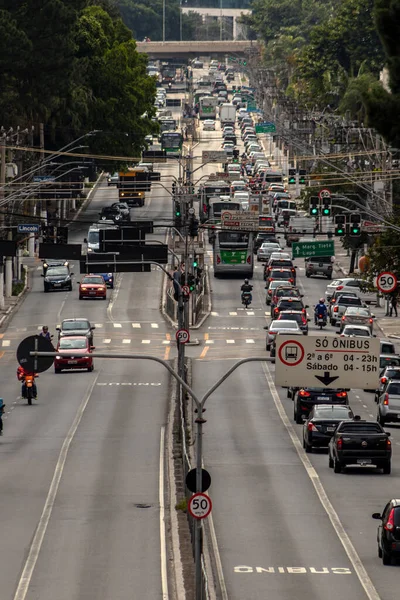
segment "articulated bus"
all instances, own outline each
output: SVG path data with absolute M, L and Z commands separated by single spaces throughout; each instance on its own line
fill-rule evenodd
M 199 210 L 200 214 L 200 219 L 203 223 L 209 219 L 209 202 L 212 197 L 221 196 L 230 196 L 230 183 L 223 181 L 208 181 L 202 185 L 199 191 L 200 199 L 200 206 Z
M 222 275 L 240 275 L 244 278 L 252 278 L 254 267 L 253 242 L 253 232 L 218 230 L 215 233 L 215 238 L 213 252 L 213 258 L 214 276 L 217 278 Z
M 215 96 L 204 96 L 199 98 L 199 119 L 216 119 L 217 114 L 218 98 Z
M 178 132 L 172 131 L 163 131 L 160 136 L 161 148 L 162 150 L 166 151 L 167 156 L 180 156 L 182 152 L 183 138 L 183 134 Z

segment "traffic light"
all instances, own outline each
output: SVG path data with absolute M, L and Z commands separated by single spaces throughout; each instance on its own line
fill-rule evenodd
M 42 233 L 43 243 L 54 243 L 55 241 L 55 227 L 53 226 L 43 226 L 42 229 Z
M 307 173 L 306 170 L 302 169 L 300 169 L 299 172 L 299 184 L 304 185 L 306 184 L 306 177 Z
M 322 200 L 322 215 L 327 217 L 331 215 L 331 206 L 332 202 L 331 197 L 324 197 Z
M 310 215 L 315 217 L 319 215 L 319 202 L 318 198 L 311 198 L 310 200 L 309 213 Z
M 196 256 L 197 255 L 194 255 L 193 260 L 193 267 L 195 270 L 198 266 L 198 260 Z
M 179 229 L 182 225 L 182 217 L 180 203 L 179 201 L 175 201 L 174 212 L 174 224 L 175 228 Z
M 192 237 L 196 237 L 198 234 L 199 227 L 199 223 L 198 219 L 194 217 L 194 218 L 191 219 L 189 223 L 189 235 Z
M 335 218 L 335 236 L 339 237 L 343 237 L 346 233 L 346 216 L 344 215 L 336 215 Z
M 172 190 L 172 195 L 175 196 L 176 194 L 176 184 L 175 180 L 172 184 L 171 188 Z
M 291 184 L 295 184 L 296 182 L 296 169 L 289 168 L 291 169 L 289 169 L 288 179 L 288 183 Z
M 188 280 L 188 285 L 191 292 L 193 292 L 194 291 L 196 287 L 196 283 L 195 276 L 192 274 L 188 274 L 187 278 Z
M 361 234 L 361 215 L 359 214 L 351 214 L 350 217 L 350 235 L 355 237 L 359 237 Z
M 56 243 L 61 244 L 68 244 L 68 228 L 66 227 L 57 227 L 56 236 Z

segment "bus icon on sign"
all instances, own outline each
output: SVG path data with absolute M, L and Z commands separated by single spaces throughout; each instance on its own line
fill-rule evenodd
M 297 360 L 299 347 L 298 349 L 298 347 L 294 345 L 294 346 L 287 345 L 285 348 L 285 358 L 286 360 L 291 359 Z

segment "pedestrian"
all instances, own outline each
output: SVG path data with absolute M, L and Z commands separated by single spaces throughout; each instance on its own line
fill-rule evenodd
M 3 429 L 3 423 L 2 416 L 5 410 L 6 404 L 5 406 L 4 402 L 2 398 L 0 398 L 0 436 L 2 435 Z
M 394 310 L 395 316 L 396 317 L 398 317 L 397 308 L 397 293 L 393 293 L 391 296 L 390 305 L 391 303 L 390 310 L 390 316 L 392 316 Z

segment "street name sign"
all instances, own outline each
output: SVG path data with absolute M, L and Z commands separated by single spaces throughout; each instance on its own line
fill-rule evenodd
M 272 122 L 260 122 L 255 125 L 255 129 L 256 133 L 275 133 L 276 131 L 276 125 Z
M 358 337 L 341 337 L 337 335 L 324 335 L 294 336 L 278 334 L 276 344 L 275 385 L 301 387 L 301 386 L 353 389 L 374 389 L 378 386 L 380 367 L 380 338 Z
M 316 241 L 302 242 L 292 242 L 292 258 L 307 257 L 330 256 L 334 256 L 335 253 L 334 248 L 334 240 L 321 241 L 315 240 Z
M 18 233 L 39 233 L 40 229 L 40 225 L 38 224 L 18 224 L 18 230 L 17 228 Z
M 236 211 L 230 210 L 226 210 L 221 212 L 221 227 L 223 228 L 246 230 L 251 231 L 258 230 L 258 214 L 251 211 L 250 212 Z
M 55 180 L 55 176 L 44 175 L 38 176 L 38 175 L 33 177 L 33 181 L 34 183 L 47 182 L 52 182 Z
M 210 151 L 202 151 L 202 159 L 203 161 L 214 162 L 226 162 L 227 160 L 227 154 L 224 150 L 220 151 L 214 151 L 208 150 Z

